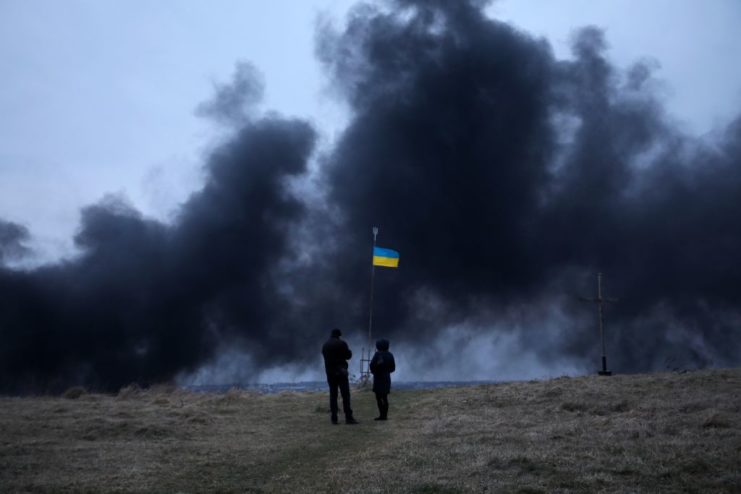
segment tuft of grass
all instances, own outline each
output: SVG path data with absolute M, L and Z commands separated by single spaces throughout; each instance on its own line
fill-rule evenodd
M 360 426 L 330 425 L 326 393 L 284 393 L 268 396 L 237 389 L 221 394 L 194 393 L 165 386 L 142 389 L 132 384 L 113 396 L 87 393 L 72 401 L 61 397 L 0 398 L 0 484 L 3 492 L 208 492 L 467 493 L 471 492 L 536 493 L 645 492 L 656 493 L 694 492 L 741 493 L 741 369 L 619 376 L 606 379 L 593 376 L 427 390 L 393 391 L 389 422 L 372 421 L 377 412 L 373 394 L 353 389 L 353 407 Z
M 543 490 L 535 487 L 524 487 L 517 489 L 516 493 L 519 494 L 545 494 L 547 493 Z
M 121 388 L 117 394 L 117 397 L 121 399 L 129 399 L 134 398 L 142 394 L 143 390 L 139 385 L 135 383 L 130 384 Z
M 569 412 L 584 412 L 589 409 L 589 405 L 585 403 L 569 402 L 565 402 L 561 404 L 561 409 Z
M 87 390 L 83 387 L 79 386 L 75 386 L 69 388 L 64 392 L 62 396 L 67 399 L 71 399 L 74 400 L 78 399 L 84 395 L 87 394 Z
M 702 424 L 703 428 L 720 428 L 724 429 L 732 427 L 732 423 L 730 419 L 718 413 L 713 413 L 704 420 Z
M 425 483 L 417 486 L 413 486 L 410 492 L 414 494 L 458 494 L 462 492 L 466 492 L 455 488 L 437 484 L 431 484 Z

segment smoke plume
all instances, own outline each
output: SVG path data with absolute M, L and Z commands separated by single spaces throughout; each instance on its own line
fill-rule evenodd
M 25 256 L 30 253 L 30 249 L 24 245 L 24 241 L 28 240 L 29 236 L 29 232 L 24 226 L 9 222 L 0 219 L 0 266 L 9 261 L 17 260 Z
M 450 334 L 491 335 L 545 368 L 555 361 L 583 369 L 598 362 L 594 309 L 577 296 L 594 296 L 596 272 L 605 273 L 607 295 L 620 299 L 606 310 L 611 366 L 626 373 L 678 366 L 738 365 L 740 349 L 741 222 L 734 215 L 741 210 L 741 118 L 713 142 L 687 136 L 675 127 L 652 91 L 652 66 L 640 63 L 623 73 L 606 59 L 607 41 L 597 28 L 585 28 L 574 35 L 572 59 L 556 60 L 548 43 L 484 15 L 482 3 L 398 0 L 388 9 L 366 4 L 354 8 L 342 30 L 324 24 L 318 32 L 317 51 L 335 91 L 349 103 L 352 119 L 334 148 L 322 153 L 314 149 L 316 133 L 307 123 L 278 116 L 250 116 L 263 88 L 252 66 L 240 65 L 232 85 L 218 87 L 214 100 L 199 106 L 200 113 L 232 126 L 233 134 L 207 159 L 205 184 L 183 204 L 175 221 L 167 224 L 145 218 L 121 198 L 109 197 L 85 209 L 75 242 L 82 252 L 77 258 L 27 271 L 0 266 L 0 391 L 55 390 L 76 382 L 109 390 L 133 381 L 151 383 L 194 371 L 227 349 L 247 353 L 255 371 L 276 365 L 314 363 L 321 340 L 334 325 L 360 334 L 367 322 L 371 225 L 381 227 L 380 245 L 401 251 L 400 269 L 377 272 L 374 319 L 377 330 L 433 367 L 441 353 L 446 360 L 468 358 L 451 348 L 439 349 L 440 338 L 472 351 Z M 0 262 L 23 253 L 24 228 L 0 221 Z

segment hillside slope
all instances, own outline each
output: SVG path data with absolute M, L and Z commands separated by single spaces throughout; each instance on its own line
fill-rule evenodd
M 353 404 L 360 426 L 330 426 L 326 393 L 259 395 L 239 390 L 217 395 L 163 388 L 144 391 L 126 388 L 117 396 L 85 394 L 76 399 L 60 397 L 0 398 L 0 484 L 2 492 L 407 492 L 418 493 L 481 492 L 543 493 L 560 492 L 741 492 L 741 368 L 684 373 L 570 378 L 443 389 L 392 393 L 389 422 L 374 422 L 375 403 L 371 392 L 354 390 Z

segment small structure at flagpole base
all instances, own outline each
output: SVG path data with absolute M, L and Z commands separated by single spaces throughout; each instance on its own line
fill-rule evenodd
M 365 347 L 361 347 L 360 370 L 360 376 L 358 384 L 361 388 L 366 387 L 370 385 L 370 374 L 369 370 L 370 358 L 370 349 L 366 355 Z
M 602 370 L 598 371 L 598 375 L 603 376 L 611 376 L 613 372 L 607 370 L 606 355 L 606 350 L 603 320 L 603 305 L 606 303 L 614 303 L 618 301 L 618 299 L 603 297 L 602 294 L 602 273 L 597 273 L 597 297 L 595 298 L 580 297 L 581 300 L 586 302 L 595 303 L 598 309 L 598 323 L 601 339 L 602 355 L 601 360 L 602 366 Z

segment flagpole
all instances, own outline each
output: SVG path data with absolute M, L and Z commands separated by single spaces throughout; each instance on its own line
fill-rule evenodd
M 379 228 L 374 226 L 372 229 L 373 237 L 373 248 L 371 260 L 371 273 L 370 292 L 369 315 L 368 338 L 368 366 L 371 358 L 372 327 L 373 313 L 374 287 L 375 265 L 373 261 L 373 254 L 375 251 L 377 235 L 379 231 Z M 367 377 L 369 377 L 370 372 L 369 367 Z

